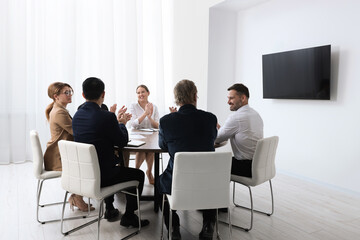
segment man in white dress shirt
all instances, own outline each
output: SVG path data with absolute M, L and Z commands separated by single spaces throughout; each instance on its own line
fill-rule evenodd
M 252 177 L 252 160 L 258 140 L 263 138 L 263 121 L 259 114 L 248 105 L 249 91 L 245 85 L 241 84 L 235 84 L 228 88 L 228 103 L 230 106 L 230 110 L 234 112 L 229 116 L 223 126 L 218 125 L 218 135 L 216 141 L 218 143 L 230 139 L 231 146 L 233 151 L 233 156 L 231 174 L 248 177 Z

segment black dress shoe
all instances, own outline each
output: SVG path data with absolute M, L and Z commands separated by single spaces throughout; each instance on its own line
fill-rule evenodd
M 104 218 L 108 220 L 106 221 L 113 222 L 119 220 L 118 215 L 119 217 L 119 213 L 118 209 L 108 209 L 105 211 L 105 215 Z
M 138 216 L 134 214 L 129 215 L 125 214 L 127 215 L 123 215 L 122 219 L 121 217 L 120 225 L 126 227 L 131 227 L 129 226 L 135 227 L 139 227 L 139 221 Z M 147 220 L 141 220 L 141 227 L 143 227 L 149 225 L 150 222 Z
M 172 240 L 181 240 L 180 227 L 178 226 L 174 226 L 172 229 L 172 236 L 171 234 Z
M 212 240 L 213 238 L 214 227 L 215 223 L 211 221 L 212 222 L 208 222 L 204 224 L 202 230 L 199 235 L 199 239 L 204 240 Z

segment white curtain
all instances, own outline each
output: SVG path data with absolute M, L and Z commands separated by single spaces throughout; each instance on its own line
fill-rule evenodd
M 72 103 L 67 106 L 72 116 L 77 108 L 84 100 L 81 95 L 81 85 L 86 78 L 92 76 L 102 79 L 105 83 L 105 103 L 109 105 L 116 103 L 121 107 L 137 100 L 135 90 L 137 85 L 146 84 L 150 90 L 149 100 L 158 106 L 161 114 L 165 113 L 168 106 L 173 104 L 166 91 L 171 91 L 172 85 L 168 83 L 171 75 L 171 1 L 163 0 L 0 0 L 0 77 L 1 81 L 0 92 L 0 164 L 24 162 L 31 159 L 31 151 L 29 141 L 29 130 L 36 129 L 39 133 L 44 151 L 47 142 L 50 138 L 49 128 L 44 112 L 47 105 L 52 101 L 47 95 L 47 88 L 52 82 L 59 81 L 69 83 L 75 91 Z

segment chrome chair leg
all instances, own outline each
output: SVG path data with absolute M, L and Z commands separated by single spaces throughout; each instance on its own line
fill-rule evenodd
M 122 240 L 128 239 L 136 235 L 140 232 L 141 228 L 141 217 L 140 204 L 140 200 L 138 188 L 136 188 L 136 193 L 138 209 L 138 222 L 139 226 L 137 230 L 134 232 L 121 239 Z M 135 196 L 133 193 L 128 192 L 124 192 L 124 193 Z
M 253 213 L 255 212 L 267 215 L 267 216 L 271 216 L 274 212 L 274 199 L 273 194 L 272 183 L 270 179 L 269 181 L 271 196 L 271 201 L 272 203 L 271 210 L 272 208 L 271 213 L 269 213 L 254 209 L 253 204 L 253 200 L 251 188 L 250 186 L 243 185 L 247 187 L 248 187 L 249 191 L 250 199 L 250 208 L 244 206 L 238 205 L 235 201 L 235 183 L 234 181 L 233 190 L 233 202 L 236 207 L 237 207 L 252 211 L 251 212 L 251 219 L 249 228 L 241 227 L 236 225 L 232 225 L 232 227 L 234 227 L 238 228 L 247 232 L 251 230 L 253 225 Z M 222 221 L 221 221 L 223 223 L 227 223 Z
M 164 165 L 163 160 L 162 153 L 159 153 L 159 160 L 161 160 L 161 167 L 163 173 L 164 170 Z
M 218 209 L 216 209 L 216 220 L 215 224 L 216 228 L 217 239 L 221 239 L 219 231 L 218 220 Z
M 97 218 L 90 221 L 72 229 L 66 232 L 64 232 L 63 224 L 65 208 L 66 201 L 68 192 L 66 191 L 64 199 L 63 206 L 61 222 L 61 233 L 65 236 L 69 235 L 69 234 L 79 230 L 96 222 L 98 222 L 98 230 L 97 236 L 98 234 L 98 240 L 99 240 L 100 236 L 100 222 L 103 216 L 104 212 L 103 208 L 104 202 L 104 200 L 106 197 L 102 199 L 101 198 L 99 213 Z M 135 196 L 137 197 L 138 211 L 139 217 L 138 215 L 139 223 L 139 228 L 134 232 L 133 232 L 121 239 L 123 240 L 128 239 L 135 235 L 139 233 L 141 229 L 141 217 L 139 191 L 137 187 L 136 190 L 136 194 L 126 191 L 120 191 L 122 192 L 129 195 Z
M 97 235 L 97 239 L 99 240 L 100 238 L 100 222 L 102 221 L 100 221 L 104 213 L 104 200 L 102 200 L 100 204 L 100 206 L 98 218 L 99 219 L 98 222 Z
M 49 206 L 62 204 L 62 202 L 58 202 L 43 204 L 40 203 L 41 194 L 42 190 L 43 184 L 46 179 L 41 179 L 43 180 L 38 180 L 37 191 L 37 211 L 36 215 L 37 217 L 37 221 L 42 224 L 44 224 L 46 223 L 60 221 L 60 219 L 49 220 L 43 221 L 39 219 L 39 208 L 41 207 L 45 207 Z
M 218 214 L 218 210 L 217 208 L 216 217 L 216 226 L 217 238 L 220 239 L 221 239 L 221 237 L 219 231 L 218 223 L 220 222 L 221 223 L 227 224 L 229 228 L 229 239 L 231 240 L 232 236 L 232 227 L 233 225 L 231 223 L 231 219 L 230 208 L 226 208 L 228 209 L 228 222 L 220 220 L 219 221 Z
M 67 232 L 64 232 L 63 229 L 63 224 L 64 220 L 79 218 L 83 218 L 82 217 L 78 217 L 70 218 L 65 219 L 64 216 L 65 208 L 67 200 L 67 196 L 68 192 L 66 191 L 64 199 L 62 212 L 61 223 L 61 233 L 65 236 L 66 236 L 71 233 L 83 228 L 84 227 L 89 225 L 97 221 L 98 219 L 98 218 L 91 221 L 87 223 L 73 229 Z M 99 215 L 100 213 L 102 211 L 99 211 Z
M 230 208 L 228 208 L 228 216 L 229 230 L 229 239 L 231 240 L 232 236 L 232 230 L 231 217 Z
M 140 232 L 141 228 L 141 218 L 140 203 L 140 197 L 138 188 L 136 188 L 137 201 L 138 209 L 138 221 L 139 225 L 138 232 L 136 233 Z
M 164 226 L 163 228 L 164 224 L 164 206 L 165 198 L 165 194 L 163 194 L 162 205 L 162 218 L 161 233 L 161 238 L 159 239 L 163 240 L 164 239 L 163 234 L 163 230 Z
M 272 183 L 270 179 L 269 181 L 270 188 L 271 194 L 272 208 L 272 209 L 271 213 L 267 213 L 268 216 L 271 216 L 274 212 L 274 201 L 273 192 Z
M 252 210 L 255 212 L 263 214 L 270 216 L 274 213 L 274 201 L 273 192 L 272 183 L 270 179 L 269 181 L 270 190 L 271 196 L 271 201 L 272 205 L 271 207 L 271 211 L 270 213 L 254 209 Z M 235 181 L 234 183 L 233 200 L 234 205 L 237 207 L 243 208 L 244 209 L 251 210 L 251 208 L 250 208 L 236 204 L 235 201 Z
M 40 202 L 40 198 L 42 187 L 42 185 L 43 181 L 39 180 L 38 179 L 37 190 L 37 203 L 36 201 L 37 209 L 36 214 L 37 220 L 39 223 L 44 224 L 47 222 L 45 221 L 40 221 L 39 218 L 39 212 Z
M 138 222 L 139 226 L 137 230 L 133 232 L 121 239 L 122 240 L 128 239 L 136 235 L 140 232 L 141 228 L 141 218 L 140 201 L 140 196 L 139 191 L 137 186 L 136 188 L 136 194 L 126 191 L 120 191 L 123 193 L 130 195 L 135 196 L 137 197 L 138 213 Z
M 57 222 L 61 221 L 61 218 L 57 219 L 47 220 L 40 220 L 39 217 L 39 208 L 42 207 L 42 208 L 44 207 L 58 205 L 63 204 L 63 202 L 59 202 L 49 203 L 44 204 L 40 203 L 42 189 L 44 181 L 50 179 L 40 179 L 42 180 L 38 180 L 37 191 L 37 200 L 36 206 L 37 204 L 37 209 L 36 213 L 37 221 L 42 224 L 53 222 Z M 90 215 L 90 198 L 89 201 L 88 211 L 86 215 L 79 216 L 66 218 L 64 220 L 76 219 L 89 217 Z
M 173 218 L 172 214 L 173 216 L 172 210 L 173 209 L 169 208 L 169 231 L 168 229 L 169 233 L 169 240 L 172 240 L 172 233 L 171 235 L 172 231 L 172 216 Z

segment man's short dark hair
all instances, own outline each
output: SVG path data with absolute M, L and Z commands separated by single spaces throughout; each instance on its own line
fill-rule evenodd
M 242 84 L 238 84 L 238 83 L 233 85 L 227 89 L 228 91 L 233 90 L 235 90 L 239 96 L 244 95 L 248 98 L 249 98 L 249 92 L 248 88 L 244 85 Z
M 84 95 L 87 100 L 95 100 L 99 99 L 102 93 L 104 92 L 105 86 L 103 82 L 103 81 L 98 78 L 93 77 L 89 77 L 83 82 L 82 87 Z

